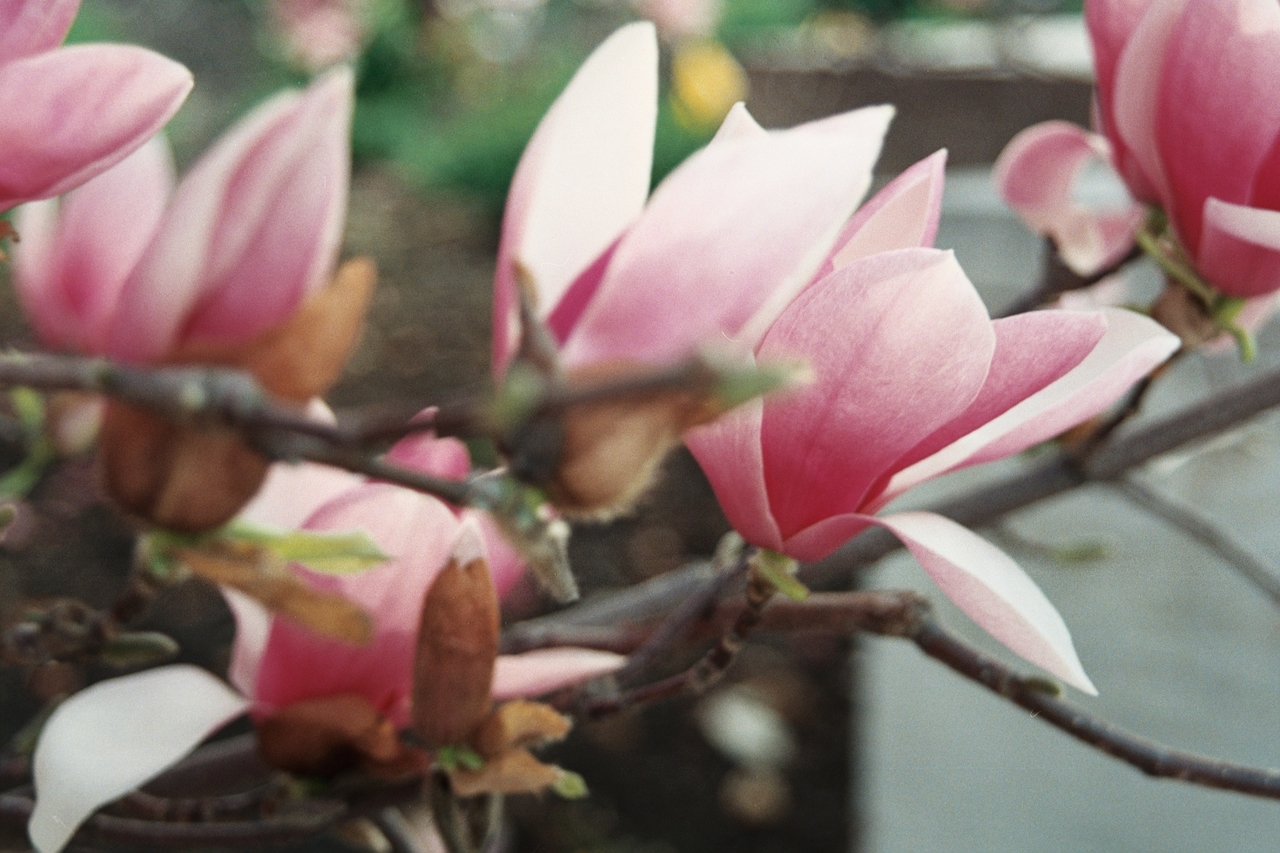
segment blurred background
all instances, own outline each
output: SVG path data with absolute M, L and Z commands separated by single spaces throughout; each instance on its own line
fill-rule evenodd
M 184 165 L 254 102 L 342 61 L 358 68 L 354 179 L 345 253 L 375 256 L 382 276 L 367 334 L 332 402 L 430 401 L 449 390 L 480 385 L 488 375 L 490 282 L 505 187 L 535 123 L 591 48 L 622 22 L 649 17 L 663 38 L 661 103 L 654 182 L 709 138 L 733 102 L 743 99 L 765 127 L 783 126 L 868 104 L 892 102 L 899 110 L 878 168 L 880 183 L 941 146 L 950 149 L 950 171 L 939 246 L 952 249 L 996 312 L 1039 276 L 1041 246 L 1000 203 L 989 183 L 990 163 L 1016 131 L 1050 117 L 1088 124 L 1092 68 L 1078 1 L 1008 0 L 85 0 L 71 39 L 142 42 L 183 62 L 194 71 L 197 88 L 168 131 Z M 516 802 L 510 851 L 640 853 L 712 851 L 1270 850 L 1280 832 L 1280 810 L 1270 803 L 1148 780 L 945 672 L 904 644 L 801 636 L 755 640 L 723 687 L 696 701 L 678 701 L 582 726 L 554 758 L 587 777 L 589 800 Z M 1276 605 L 1218 561 L 1105 488 L 1096 486 L 1019 515 L 991 534 L 1032 572 L 1063 612 L 1103 697 L 1085 703 L 1127 726 L 1173 744 L 1255 764 L 1280 765 L 1280 739 L 1271 736 L 1280 673 Z M 631 517 L 575 531 L 573 558 L 588 594 L 653 577 L 709 553 L 726 527 L 695 464 L 677 454 L 660 486 Z M 1147 485 L 1212 515 L 1258 555 L 1280 564 L 1280 535 L 1273 522 L 1280 433 L 1269 419 L 1226 440 L 1143 473 Z M 73 497 L 88 481 L 84 471 L 45 486 L 34 497 L 96 521 L 77 545 L 49 529 L 0 554 L 2 597 L 82 593 L 87 583 L 107 602 L 128 568 L 129 532 Z M 217 594 L 190 585 L 162 596 L 147 625 L 177 635 L 188 660 L 223 669 L 232 626 Z M 1151 402 L 1156 414 L 1258 372 L 1227 355 L 1181 363 Z M 914 563 L 898 555 L 860 583 L 916 588 L 941 601 Z M 0 697 L 6 737 L 36 707 L 7 676 Z M 917 503 L 1017 469 L 1016 461 L 943 481 Z M 24 338 L 8 288 L 1 326 L 10 341 Z M 1280 336 L 1262 333 L 1262 366 L 1279 362 Z M 1084 191 L 1104 200 L 1123 190 L 1093 175 Z M 945 623 L 984 643 L 959 613 L 943 609 Z M 540 606 L 528 591 L 508 603 L 514 616 Z

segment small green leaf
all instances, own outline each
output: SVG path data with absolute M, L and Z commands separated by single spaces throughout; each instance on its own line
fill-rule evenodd
M 797 561 L 784 555 L 768 550 L 760 550 L 753 561 L 753 570 L 775 587 L 778 592 L 795 601 L 802 601 L 809 596 L 810 590 L 793 576 L 799 567 Z
M 279 533 L 263 530 L 239 523 L 234 523 L 225 529 L 227 537 L 259 545 L 284 562 L 298 563 L 317 573 L 332 575 L 345 575 L 356 574 L 374 567 L 390 559 L 364 531 L 334 533 L 307 531 L 294 531 Z
M 180 650 L 178 643 L 168 636 L 158 632 L 140 631 L 123 633 L 106 642 L 99 654 L 100 659 L 109 665 L 119 668 L 138 668 L 155 665 L 176 657 Z
M 555 793 L 565 799 L 583 799 L 590 793 L 583 777 L 578 774 L 558 767 L 560 774 L 553 787 Z
M 32 389 L 19 387 L 10 390 L 10 401 L 15 413 L 23 427 L 29 441 L 43 435 L 45 423 L 45 402 L 43 396 Z
M 436 754 L 436 763 L 444 770 L 451 773 L 460 768 L 475 771 L 483 769 L 485 763 L 483 757 L 473 749 L 463 744 L 456 744 L 440 748 Z

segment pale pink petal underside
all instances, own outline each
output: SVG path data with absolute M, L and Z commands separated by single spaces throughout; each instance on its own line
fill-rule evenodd
M 0 114 L 5 116 L 5 132 L 0 137 L 0 211 L 25 201 L 62 194 L 114 165 L 152 137 L 177 110 L 192 86 L 192 77 L 185 67 L 143 48 L 118 45 L 76 45 L 0 65 Z
M 494 302 L 494 371 L 502 372 L 518 337 L 518 321 L 515 315 L 517 278 L 524 274 L 535 291 L 539 315 L 548 317 L 577 276 L 642 212 L 651 180 L 652 148 L 657 115 L 657 43 L 653 26 L 645 21 L 622 27 L 593 52 L 540 123 L 517 168 L 509 191 L 496 272 Z
M 258 670 L 270 635 L 272 617 L 269 611 L 255 599 L 228 587 L 218 587 L 235 621 L 235 633 L 227 675 L 229 681 L 245 696 L 255 695 Z
M 892 110 L 887 107 L 872 107 L 788 130 L 746 135 L 713 144 L 689 158 L 656 190 L 644 215 L 622 240 L 602 283 L 565 345 L 563 356 L 569 366 L 619 358 L 653 363 L 683 356 L 698 345 L 728 335 L 748 347 L 816 270 L 830 244 L 866 190 Z
M 1079 275 L 1089 275 L 1119 260 L 1133 246 L 1133 235 L 1146 214 L 1140 205 L 1132 204 L 1118 211 L 1094 211 L 1073 200 L 1072 189 L 1085 167 L 1093 160 L 1108 161 L 1110 148 L 1105 139 L 1068 122 L 1050 120 L 1018 133 L 1003 150 L 994 167 L 993 179 L 1002 197 L 1031 229 L 1052 238 L 1063 261 Z
M 707 425 L 687 431 L 684 436 L 685 442 L 706 475 L 729 522 L 746 541 L 759 547 L 781 550 L 782 538 L 771 512 L 769 495 L 766 490 L 761 440 L 764 401 L 757 398 Z
M 770 330 L 759 350 L 758 359 L 803 359 L 815 373 L 816 383 L 765 401 L 762 435 L 766 484 L 774 516 L 784 539 L 830 515 L 859 511 L 866 491 L 897 458 L 967 407 L 982 387 L 996 340 L 982 302 L 951 253 L 932 249 L 909 249 L 872 256 L 844 267 L 811 286 L 790 305 Z
M 22 57 L 56 48 L 62 43 L 79 8 L 80 0 L 11 0 L 0 5 L 0 62 L 8 62 Z
M 100 682 L 75 694 L 58 707 L 43 728 L 32 762 L 37 805 L 28 825 L 29 836 L 38 853 L 58 853 L 82 823 L 94 810 L 136 789 L 184 756 L 209 734 L 245 711 L 248 701 L 212 675 L 191 665 L 173 665 Z
M 502 655 L 497 658 L 494 675 L 492 693 L 495 700 L 541 696 L 617 670 L 626 663 L 626 657 L 615 653 L 571 647 L 560 647 L 532 651 L 516 655 Z
M 767 133 L 759 124 L 750 113 L 743 102 L 737 102 L 732 107 L 709 144 L 713 145 L 734 139 L 756 136 Z
M 943 149 L 913 165 L 888 184 L 859 209 L 836 240 L 832 256 L 819 271 L 818 276 L 875 253 L 909 248 L 932 247 L 939 223 L 945 179 L 947 152 Z
M 1178 338 L 1151 319 L 1123 309 L 1102 309 L 1107 322 L 1106 333 L 1085 359 L 1060 379 L 937 453 L 894 476 L 885 492 L 888 499 L 920 482 L 951 470 L 1006 457 L 1052 438 L 1102 412 L 1135 383 L 1165 361 L 1181 346 Z
M 875 520 L 899 537 L 945 595 L 990 635 L 1023 658 L 1090 695 L 1097 695 L 1096 689 L 1084 671 L 1062 617 L 1031 578 L 1006 554 L 969 530 L 942 516 L 923 512 L 907 512 Z
M 1202 237 L 1198 259 L 1198 270 L 1219 290 L 1230 295 L 1245 298 L 1262 296 L 1280 289 L 1280 212 L 1237 205 L 1210 198 L 1205 203 Z
M 877 499 L 877 506 L 882 505 L 910 487 L 961 465 L 982 447 L 999 437 L 1001 425 L 1005 431 L 1015 428 L 1017 421 L 1005 419 L 994 427 L 987 428 L 1008 411 L 1044 389 L 1078 366 L 1096 347 L 1108 328 L 1106 316 L 1099 312 L 1037 311 L 997 320 L 992 324 L 996 337 L 995 353 L 981 392 L 963 413 L 933 433 L 894 463 L 891 474 L 910 468 L 911 476 L 894 477 L 891 490 Z

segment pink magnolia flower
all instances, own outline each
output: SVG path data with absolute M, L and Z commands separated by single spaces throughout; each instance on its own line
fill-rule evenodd
M 685 356 L 699 346 L 737 333 L 810 278 L 826 248 L 866 191 L 893 110 L 888 107 L 871 107 L 779 132 L 738 134 L 733 115 L 713 142 L 681 165 L 649 196 L 653 138 L 657 112 L 657 42 L 651 23 L 624 26 L 594 51 L 541 122 L 516 169 L 508 199 L 499 252 L 494 301 L 494 370 L 502 373 L 520 337 L 516 288 L 525 287 L 560 345 L 563 364 L 571 368 L 610 360 L 656 364 Z
M 370 1 L 366 0 L 273 0 L 269 4 L 270 25 L 280 38 L 288 58 L 302 67 L 313 72 L 357 57 L 367 36 Z
M 371 642 L 356 647 L 321 636 L 282 617 L 271 615 L 250 597 L 223 590 L 238 624 L 229 674 L 234 690 L 207 672 L 188 666 L 169 666 L 97 684 L 69 698 L 45 726 L 34 759 L 37 805 L 28 830 L 39 853 L 56 853 L 94 810 L 139 786 L 181 758 L 210 733 L 246 711 L 261 719 L 308 698 L 361 696 L 399 728 L 408 723 L 415 640 L 425 593 L 453 554 L 464 560 L 485 550 L 485 536 L 474 518 L 460 518 L 435 498 L 315 465 L 277 466 L 242 519 L 278 529 L 365 530 L 391 560 L 358 575 L 323 576 L 296 566 L 292 569 L 313 586 L 343 595 L 366 609 L 375 622 Z M 494 700 L 541 695 L 617 669 L 625 660 L 615 654 L 565 647 L 498 657 L 492 688 Z M 400 446 L 398 462 L 427 466 L 439 475 L 455 474 L 468 465 L 465 447 L 455 440 L 436 441 L 425 436 Z M 494 562 L 495 586 L 504 591 L 515 580 L 511 565 Z
M 860 210 L 844 230 L 814 279 L 747 343 L 757 359 L 803 358 L 813 367 L 816 383 L 799 391 L 749 404 L 712 424 L 686 433 L 686 442 L 707 475 L 731 523 L 750 543 L 805 561 L 821 559 L 870 525 L 884 526 L 897 535 L 951 600 L 1005 646 L 1073 685 L 1095 693 L 1080 664 L 1064 622 L 1032 580 L 1001 551 L 950 520 L 923 511 L 875 515 L 912 486 L 953 470 L 1014 454 L 1097 414 L 1177 348 L 1177 338 L 1146 318 L 1116 309 L 1100 312 L 1044 311 L 993 321 L 951 253 L 929 248 L 937 228 L 945 158 L 941 151 L 903 173 Z
M 0 139 L 0 211 L 33 199 L 47 198 L 65 192 L 114 165 L 156 133 L 177 110 L 192 87 L 191 74 L 181 65 L 146 49 L 120 45 L 84 45 L 60 48 L 79 7 L 79 0 L 9 0 L 0 11 L 0 113 L 5 117 Z
M 331 279 L 344 223 L 349 169 L 349 127 L 352 104 L 352 75 L 344 69 L 319 80 L 303 93 L 282 93 L 259 107 L 223 136 L 175 187 L 172 162 L 164 138 L 157 138 L 111 170 L 60 200 L 26 205 L 16 219 L 23 240 L 15 248 L 15 275 L 20 302 L 42 340 L 51 347 L 105 355 L 131 362 L 158 361 L 182 344 L 243 344 L 290 318 L 305 298 Z
M 1280 107 L 1273 94 L 1280 67 L 1280 6 L 1270 0 L 1090 0 L 1084 9 L 1096 56 L 1098 125 L 1111 144 L 1111 159 L 1137 201 L 1161 207 L 1168 215 L 1173 231 L 1200 274 L 1224 294 L 1248 299 L 1280 290 Z M 1096 142 L 1078 131 L 1053 126 L 1034 128 L 1021 138 L 1022 150 L 1005 158 L 1043 158 L 1044 163 L 1010 165 L 1006 171 L 1007 195 L 1017 208 L 1026 196 L 1039 196 L 1042 218 L 1046 202 L 1065 217 L 1054 227 L 1067 230 L 1072 212 L 1062 192 L 1077 161 Z

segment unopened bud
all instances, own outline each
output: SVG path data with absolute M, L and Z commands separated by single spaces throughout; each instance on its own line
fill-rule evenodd
M 490 696 L 499 638 L 499 615 L 497 599 L 487 563 L 484 558 L 481 534 L 473 524 L 464 522 L 451 560 L 435 579 L 424 600 L 414 665 L 412 726 L 425 745 L 435 748 L 467 741 L 487 715 L 491 704 Z

